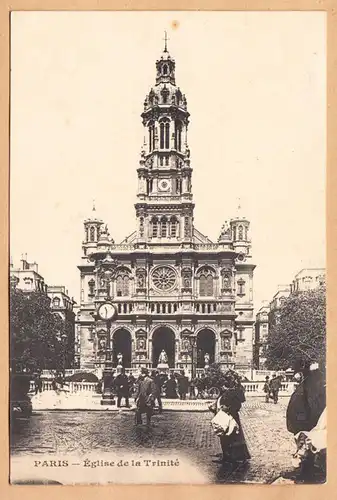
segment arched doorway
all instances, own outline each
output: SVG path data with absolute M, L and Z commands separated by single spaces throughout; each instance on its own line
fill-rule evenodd
M 123 328 L 116 330 L 113 336 L 113 355 L 112 359 L 113 363 L 113 366 L 117 366 L 118 362 L 117 361 L 117 356 L 120 352 L 123 356 L 123 367 L 127 368 L 131 367 L 131 335 L 129 331 Z
M 215 336 L 214 332 L 208 329 L 202 329 L 197 335 L 197 367 L 202 369 L 205 365 L 205 357 L 206 353 L 209 354 L 209 364 L 214 363 L 215 359 Z
M 174 368 L 175 364 L 175 337 L 174 333 L 170 328 L 166 327 L 161 327 L 156 330 L 153 334 L 152 339 L 152 361 L 153 367 L 157 367 L 158 363 L 158 359 L 161 352 L 163 349 L 166 353 L 168 358 L 168 364 L 170 368 Z

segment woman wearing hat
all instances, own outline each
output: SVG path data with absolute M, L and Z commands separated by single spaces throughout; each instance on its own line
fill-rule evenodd
M 216 415 L 219 411 L 223 411 L 232 417 L 236 423 L 235 429 L 229 434 L 224 432 L 219 435 L 223 456 L 223 462 L 242 462 L 250 459 L 250 456 L 241 425 L 239 414 L 242 404 L 245 400 L 244 389 L 241 383 L 239 375 L 232 371 L 226 373 L 224 380 L 224 384 L 219 397 L 214 405 L 209 408 Z

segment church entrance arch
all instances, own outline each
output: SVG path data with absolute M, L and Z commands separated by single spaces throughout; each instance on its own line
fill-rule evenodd
M 132 343 L 131 336 L 130 332 L 124 328 L 122 328 L 115 331 L 113 335 L 113 357 L 112 355 L 113 366 L 117 366 L 118 362 L 117 355 L 122 353 L 123 357 L 123 365 L 126 369 L 131 367 L 131 347 Z
M 173 331 L 167 327 L 160 327 L 153 333 L 152 340 L 152 366 L 157 367 L 158 363 L 158 359 L 162 350 L 166 352 L 168 359 L 168 364 L 170 368 L 174 368 L 175 364 L 175 335 Z
M 213 331 L 208 329 L 204 329 L 199 331 L 197 335 L 197 367 L 202 369 L 205 365 L 205 355 L 208 354 L 209 356 L 209 364 L 214 363 L 215 359 L 215 335 Z

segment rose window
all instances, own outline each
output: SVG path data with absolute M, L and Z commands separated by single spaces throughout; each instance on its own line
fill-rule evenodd
M 176 283 L 176 274 L 171 268 L 162 266 L 158 268 L 153 271 L 152 277 L 153 283 L 156 288 L 160 290 L 166 291 L 171 289 Z

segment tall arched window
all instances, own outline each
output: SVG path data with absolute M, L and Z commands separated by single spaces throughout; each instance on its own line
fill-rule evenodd
M 155 127 L 153 122 L 150 122 L 148 127 L 149 131 L 149 151 L 151 152 L 155 147 Z
M 116 293 L 118 297 L 122 296 L 124 297 L 129 295 L 129 282 L 130 280 L 128 275 L 125 271 L 124 273 L 119 274 L 116 279 Z
M 167 237 L 167 219 L 164 215 L 161 220 L 161 237 Z
M 174 215 L 171 219 L 170 231 L 170 235 L 171 237 L 175 237 L 177 236 L 178 222 L 177 218 Z
M 140 217 L 140 221 L 139 222 L 140 226 L 139 227 L 140 233 L 140 237 L 143 237 L 144 235 L 144 217 Z
M 87 226 L 85 229 L 85 236 L 87 243 L 89 240 L 89 231 Z
M 168 122 L 165 125 L 165 148 L 168 149 L 169 149 L 170 145 L 169 146 L 170 139 L 169 135 L 170 131 L 170 126 Z
M 90 228 L 90 241 L 95 241 L 95 229 L 92 225 Z
M 155 216 L 152 220 L 152 237 L 156 238 L 157 236 L 158 238 L 158 221 L 156 217 Z
M 238 240 L 241 240 L 239 241 L 243 240 L 243 227 L 241 224 L 238 229 Z
M 199 278 L 199 292 L 200 296 L 208 297 L 214 295 L 214 280 L 213 273 L 211 269 L 203 268 L 200 273 Z
M 163 119 L 160 123 L 160 149 L 169 149 L 170 145 L 170 135 L 169 137 L 170 131 L 170 124 L 168 120 L 167 119 Z
M 206 296 L 206 276 L 202 275 L 200 276 L 200 280 L 199 295 L 202 296 Z
M 175 124 L 175 149 L 179 151 L 181 151 L 181 141 L 182 129 L 182 125 L 180 121 L 176 121 Z

